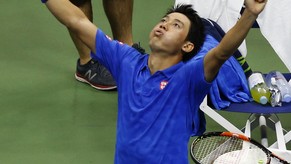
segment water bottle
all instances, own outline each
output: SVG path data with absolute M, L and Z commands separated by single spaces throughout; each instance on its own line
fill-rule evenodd
M 265 80 L 263 74 L 260 72 L 256 72 L 258 71 L 254 72 L 253 72 L 248 79 L 248 82 L 250 90 L 252 96 L 254 101 L 263 105 L 267 104 L 268 100 L 269 102 L 270 95 L 270 91 L 265 82 Z
M 272 71 L 268 73 L 266 77 L 266 81 L 267 85 L 272 83 L 273 82 L 279 89 L 281 93 L 282 102 L 287 102 L 287 103 L 291 101 L 291 88 L 284 76 L 278 71 Z
M 276 82 L 275 78 L 271 78 L 271 84 L 270 84 L 266 82 L 267 85 L 270 91 L 271 97 L 270 95 L 270 100 L 269 100 L 272 107 L 281 106 L 282 106 L 282 98 L 281 93 L 277 85 L 276 86 Z

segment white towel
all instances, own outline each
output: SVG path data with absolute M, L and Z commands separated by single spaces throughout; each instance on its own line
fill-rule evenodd
M 264 37 L 266 38 L 277 54 L 286 66 L 291 73 L 291 17 L 291 1 L 289 0 L 269 0 L 264 10 L 259 16 L 257 20 L 258 23 L 260 27 L 260 29 Z

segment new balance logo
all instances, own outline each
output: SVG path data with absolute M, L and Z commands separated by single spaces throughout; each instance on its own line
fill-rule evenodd
M 89 70 L 85 73 L 85 77 L 88 77 L 88 80 L 90 81 L 98 74 L 94 73 L 93 72 L 93 75 L 91 70 Z

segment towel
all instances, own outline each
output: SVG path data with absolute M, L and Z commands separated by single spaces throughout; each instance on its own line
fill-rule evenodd
M 213 82 L 209 94 L 211 102 L 215 109 L 223 109 L 229 107 L 231 102 L 237 102 L 237 103 L 250 101 L 251 97 L 245 73 L 238 61 L 232 56 L 223 64 L 216 78 Z M 221 29 L 218 24 L 212 21 L 203 18 L 203 21 L 205 28 L 206 39 L 201 49 L 197 54 L 192 60 L 195 60 L 203 57 L 210 50 L 218 45 L 224 35 L 223 31 L 218 29 Z M 241 55 L 239 51 L 236 51 L 237 55 Z
M 291 23 L 290 19 L 291 15 L 291 1 L 289 0 L 269 0 L 265 8 L 259 16 L 258 15 L 257 21 L 260 27 L 260 29 L 263 35 L 267 40 L 275 51 L 282 61 L 286 66 L 291 73 Z

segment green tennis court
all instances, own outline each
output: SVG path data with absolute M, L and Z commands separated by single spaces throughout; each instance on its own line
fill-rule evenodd
M 66 29 L 59 23 L 39 1 L 27 1 L 12 0 L 0 2 L 1 21 L 0 32 L 0 111 L 0 164 L 80 164 L 101 163 L 106 164 L 113 163 L 115 139 L 115 130 L 117 110 L 117 95 L 116 91 L 105 92 L 96 90 L 75 80 L 74 75 L 78 55 Z M 148 51 L 148 35 L 151 29 L 160 19 L 164 14 L 166 10 L 174 1 L 164 1 L 148 0 L 146 1 L 135 1 L 134 8 L 133 32 L 135 41 L 140 41 L 142 46 Z M 268 72 L 275 69 L 287 73 L 287 69 L 282 63 L 265 39 L 261 35 L 259 29 L 253 29 L 247 39 L 248 53 L 247 60 L 253 69 L 264 72 Z M 94 21 L 103 31 L 110 35 L 110 26 L 104 13 L 101 1 L 93 1 L 94 11 Z M 219 111 L 222 115 L 226 117 L 237 126 L 243 127 L 249 114 L 230 113 Z M 285 129 L 291 130 L 290 114 L 280 114 L 279 117 Z M 207 131 L 224 130 L 222 127 L 207 117 Z M 269 132 L 271 140 L 275 137 Z M 291 149 L 290 142 L 287 148 Z

